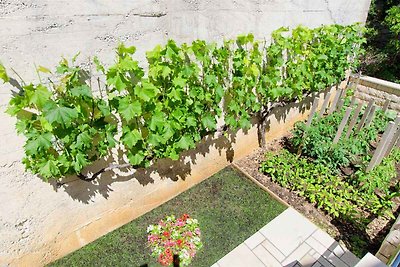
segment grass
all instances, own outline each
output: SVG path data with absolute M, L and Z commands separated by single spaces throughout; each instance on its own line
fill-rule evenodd
M 91 243 L 77 251 L 55 262 L 50 266 L 140 266 L 147 263 L 151 266 L 157 266 L 156 261 L 150 255 L 149 250 L 146 246 L 146 230 L 148 225 L 156 223 L 167 215 L 173 214 L 179 216 L 186 212 L 192 217 L 198 219 L 202 233 L 202 241 L 204 245 L 193 261 L 191 266 L 210 266 L 221 258 L 283 211 L 285 207 L 245 177 L 228 167 L 199 184 L 162 205 L 142 216 Z

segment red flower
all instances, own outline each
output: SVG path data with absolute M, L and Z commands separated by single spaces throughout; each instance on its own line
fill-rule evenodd
M 189 215 L 187 214 L 183 214 L 182 217 L 182 219 L 186 221 L 189 217 Z
M 166 231 L 164 231 L 163 234 L 165 237 L 169 237 L 170 235 L 170 233 Z
M 181 239 L 178 239 L 177 242 L 178 246 L 181 246 L 183 242 Z

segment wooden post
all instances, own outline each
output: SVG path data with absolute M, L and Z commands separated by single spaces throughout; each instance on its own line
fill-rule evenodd
M 329 110 L 328 113 L 329 114 L 333 113 L 336 109 L 337 104 L 339 99 L 340 99 L 341 95 L 342 95 L 343 89 L 338 89 L 337 88 L 335 97 L 333 101 L 334 102 L 332 102 Z
M 345 126 L 350 116 L 352 109 L 351 107 L 347 107 L 346 110 L 346 112 L 340 124 L 337 132 L 335 137 L 333 141 L 333 144 L 337 144 L 341 136 Z
M 374 101 L 375 100 L 371 99 L 368 104 L 367 108 L 366 108 L 359 124 L 357 127 L 357 128 L 355 132 L 356 134 L 360 131 L 364 124 L 370 111 L 371 110 L 374 103 Z
M 357 106 L 354 113 L 349 125 L 345 138 L 349 138 L 354 127 L 357 122 L 357 120 L 361 111 L 363 105 L 360 101 Z
M 322 118 L 323 114 L 324 114 L 329 102 L 331 94 L 331 92 L 329 91 L 326 96 L 325 98 L 321 109 L 319 114 Z
M 344 99 L 340 98 L 342 99 L 339 99 L 338 103 L 337 104 L 336 109 L 339 113 L 340 112 L 344 104 Z
M 372 110 L 370 111 L 365 123 L 365 126 L 363 127 L 369 127 L 373 119 L 376 108 L 376 106 L 374 106 L 370 109 Z
M 386 157 L 387 156 L 390 154 L 393 148 L 399 139 L 400 135 L 400 116 L 398 116 L 395 121 L 395 127 L 397 130 L 397 132 L 396 130 L 392 139 L 389 143 L 384 156 Z
M 385 148 L 387 147 L 387 143 L 390 142 L 391 136 L 392 138 L 394 133 L 395 127 L 395 123 L 390 121 L 386 128 L 384 134 L 383 134 L 376 150 L 375 151 L 373 156 L 366 170 L 368 172 L 372 170 L 375 166 L 379 165 L 382 159 L 385 154 Z
M 311 125 L 313 117 L 314 117 L 315 113 L 319 103 L 319 98 L 317 97 L 315 97 L 313 101 L 313 102 L 310 114 L 306 124 L 307 128 L 308 127 Z
M 352 107 L 356 102 L 356 97 L 353 95 L 351 99 L 350 107 Z
M 382 109 L 384 113 L 387 111 L 390 105 L 390 102 L 392 102 L 388 99 L 387 99 L 384 104 Z

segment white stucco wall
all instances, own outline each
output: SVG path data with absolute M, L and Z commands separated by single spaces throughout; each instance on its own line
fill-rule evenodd
M 80 61 L 96 55 L 106 62 L 111 62 L 114 56 L 112 52 L 119 40 L 138 47 L 137 58 L 143 60 L 145 51 L 170 38 L 180 41 L 189 42 L 197 38 L 219 41 L 243 33 L 253 32 L 258 39 L 269 38 L 270 32 L 282 26 L 294 26 L 301 24 L 311 27 L 332 23 L 349 24 L 355 22 L 365 22 L 370 0 L 179 0 L 35 0 L 0 0 L 0 60 L 8 69 L 13 68 L 27 81 L 35 79 L 34 64 L 54 67 L 62 55 L 69 58 L 80 50 Z M 199 181 L 195 176 L 211 174 L 225 165 L 216 161 L 212 168 L 206 167 L 210 156 L 197 156 L 197 163 L 203 166 L 187 175 L 185 183 L 177 183 L 169 179 L 161 180 L 159 174 L 142 175 L 140 179 L 109 175 L 88 186 L 83 182 L 74 182 L 68 187 L 56 190 L 54 186 L 25 171 L 22 162 L 24 137 L 17 136 L 14 127 L 15 120 L 4 113 L 11 93 L 11 87 L 0 85 L 0 265 L 31 266 L 42 265 L 84 244 L 139 215 Z M 235 151 L 235 157 L 244 156 L 257 143 L 252 141 L 245 149 Z M 171 170 L 165 170 L 172 178 Z M 136 207 L 136 211 L 132 213 L 132 207 Z M 82 230 L 90 226 L 90 231 Z M 163 187 L 162 193 L 156 193 Z M 212 153 L 218 154 L 215 148 Z M 225 150 L 221 153 L 231 153 Z

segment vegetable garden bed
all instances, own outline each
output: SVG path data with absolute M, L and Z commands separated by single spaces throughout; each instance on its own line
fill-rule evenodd
M 285 207 L 241 174 L 228 167 L 189 190 L 128 224 L 106 235 L 92 243 L 73 253 L 55 262 L 50 266 L 140 266 L 144 264 L 156 265 L 155 259 L 150 256 L 150 251 L 146 246 L 147 240 L 146 230 L 148 225 L 156 223 L 167 215 L 173 214 L 179 216 L 186 212 L 192 217 L 198 219 L 202 233 L 204 246 L 195 258 L 191 266 L 210 266 L 245 240 L 283 211 Z
M 310 128 L 301 122 L 297 124 L 291 135 L 282 138 L 271 143 L 264 149 L 259 149 L 249 156 L 239 161 L 237 165 L 252 176 L 285 201 L 294 207 L 337 239 L 342 241 L 346 246 L 358 256 L 362 256 L 367 252 L 376 252 L 395 218 L 400 204 L 400 200 L 398 196 L 399 158 L 399 151 L 395 148 L 390 155 L 385 158 L 379 166 L 369 172 L 365 171 L 385 127 L 389 121 L 393 120 L 393 114 L 378 111 L 371 125 L 359 132 L 357 136 L 352 135 L 348 138 L 342 137 L 338 144 L 332 144 L 333 139 L 344 114 L 344 109 L 350 104 L 348 99 L 343 109 L 323 118 L 314 119 Z M 358 121 L 362 118 L 360 113 Z

